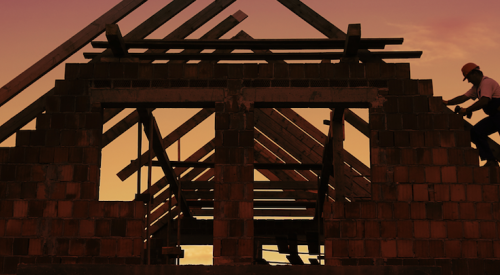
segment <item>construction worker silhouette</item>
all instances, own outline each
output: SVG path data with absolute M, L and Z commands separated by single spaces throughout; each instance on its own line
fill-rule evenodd
M 442 100 L 445 105 L 455 105 L 463 103 L 471 99 L 479 99 L 473 104 L 466 108 L 456 108 L 457 113 L 470 116 L 475 111 L 482 109 L 488 116 L 473 126 L 470 132 L 471 136 L 471 140 L 477 147 L 480 158 L 487 161 L 484 166 L 499 166 L 497 161 L 492 152 L 488 144 L 488 136 L 496 132 L 500 132 L 500 112 L 498 109 L 500 106 L 500 85 L 494 80 L 488 77 L 484 76 L 479 66 L 473 63 L 467 63 L 462 68 L 463 80 L 467 79 L 474 86 L 464 94 L 456 97 L 450 100 Z

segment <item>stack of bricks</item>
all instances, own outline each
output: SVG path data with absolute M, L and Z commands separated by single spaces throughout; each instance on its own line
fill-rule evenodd
M 451 112 L 442 102 L 442 97 L 433 97 L 431 81 L 412 80 L 408 79 L 388 79 L 388 88 L 379 90 L 386 100 L 383 108 L 370 108 L 370 133 L 372 200 L 367 202 L 326 202 L 324 214 L 325 224 L 325 252 L 327 265 L 414 265 L 441 266 L 444 275 L 459 274 L 497 274 L 500 269 L 500 245 L 498 220 L 500 216 L 498 168 L 480 168 L 477 151 L 471 147 L 469 131 L 464 130 L 463 118 Z M 366 72 L 376 65 L 369 64 L 365 67 Z M 383 68 L 379 68 L 379 77 L 385 74 Z
M 254 120 L 253 103 L 246 101 L 241 95 L 241 82 L 233 81 L 235 87 L 228 90 L 225 102 L 216 102 L 216 110 L 215 127 L 216 131 L 215 164 L 214 213 L 214 245 L 213 249 L 214 259 L 214 265 L 244 265 L 253 264 L 254 255 L 253 204 L 254 156 Z
M 36 130 L 21 130 L 16 133 L 16 146 L 12 148 L 0 148 L 0 274 L 15 274 L 18 263 L 133 263 L 140 264 L 141 254 L 143 250 L 144 207 L 142 203 L 130 202 L 98 202 L 101 149 L 102 121 L 101 107 L 91 105 L 90 97 L 87 93 L 87 82 L 80 80 L 65 80 L 56 82 L 54 94 L 46 99 L 46 112 L 36 117 Z

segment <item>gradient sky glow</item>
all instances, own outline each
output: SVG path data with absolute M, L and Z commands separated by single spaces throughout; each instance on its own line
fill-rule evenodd
M 412 79 L 433 79 L 434 95 L 449 99 L 465 92 L 471 85 L 462 81 L 461 66 L 468 62 L 477 63 L 486 75 L 500 81 L 500 21 L 498 17 L 500 1 L 486 0 L 471 1 L 459 0 L 422 0 L 418 1 L 384 0 L 358 0 L 344 1 L 322 0 L 301 0 L 306 4 L 345 32 L 349 23 L 361 23 L 363 38 L 403 37 L 405 41 L 402 46 L 389 46 L 386 50 L 423 50 L 422 59 L 396 60 L 387 62 L 410 62 Z M 0 0 L 0 85 L 2 86 L 117 4 L 120 0 Z M 242 29 L 255 38 L 323 38 L 325 37 L 275 0 L 239 0 L 187 38 L 198 38 L 228 16 L 240 10 L 248 14 L 248 18 L 222 38 L 230 38 Z M 136 126 L 103 150 L 103 157 L 100 200 L 130 200 L 134 197 L 136 180 L 135 174 L 123 183 L 116 176 L 117 172 L 136 157 Z M 64 66 L 60 65 L 14 99 L 0 108 L 0 125 L 52 88 L 55 80 L 64 78 Z M 187 157 L 214 136 L 213 116 L 181 140 L 182 159 Z M 166 0 L 150 0 L 117 24 L 124 35 L 171 1 Z M 198 0 L 147 38 L 162 38 L 209 4 L 212 0 Z M 163 136 L 167 134 L 198 110 L 184 110 L 155 110 Z M 346 134 L 346 148 L 369 166 L 368 139 L 348 127 Z M 320 129 L 326 131 L 321 122 L 330 116 L 327 110 L 307 110 L 300 112 Z M 68 59 L 66 63 L 86 63 L 82 52 L 98 52 L 88 46 Z M 177 160 L 177 143 L 166 151 L 172 160 Z M 127 114 L 130 110 L 105 125 L 105 130 Z M 0 146 L 14 146 L 15 139 L 11 137 Z M 474 114 L 473 124 L 485 115 L 479 112 Z M 155 170 L 153 180 L 161 177 L 161 170 Z M 33 122 L 23 129 L 34 129 Z M 367 111 L 359 113 L 367 119 Z M 101 35 L 97 40 L 104 41 L 105 37 Z M 462 105 L 469 106 L 471 101 Z M 493 138 L 498 141 L 496 133 Z

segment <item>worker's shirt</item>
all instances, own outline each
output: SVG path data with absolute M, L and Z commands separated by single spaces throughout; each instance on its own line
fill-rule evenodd
M 473 99 L 481 99 L 482 97 L 486 97 L 491 99 L 487 105 L 483 109 L 484 112 L 489 115 L 498 112 L 498 107 L 500 107 L 500 85 L 494 80 L 488 77 L 484 76 L 478 88 L 474 86 L 463 95 Z

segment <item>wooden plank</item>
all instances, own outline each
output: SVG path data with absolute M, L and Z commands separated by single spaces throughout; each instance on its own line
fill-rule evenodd
M 239 60 L 244 61 L 267 60 L 322 60 L 326 59 L 331 60 L 339 60 L 345 55 L 340 52 L 315 52 L 293 53 L 215 53 L 217 52 L 209 53 L 153 53 L 148 51 L 157 51 L 155 50 L 149 50 L 143 53 L 130 53 L 128 57 L 146 61 L 163 60 Z M 370 55 L 381 59 L 401 59 L 420 58 L 423 52 L 421 51 L 382 51 L 378 52 L 371 52 Z M 86 52 L 82 55 L 87 59 L 92 59 L 100 55 L 100 53 Z
M 330 22 L 299 0 L 277 0 L 282 4 L 309 24 L 323 34 L 329 38 L 338 39 L 346 39 L 346 34 Z M 379 58 L 371 56 L 371 53 L 367 50 L 360 50 L 359 53 L 360 59 L 364 62 L 385 62 Z
M 238 10 L 235 14 L 231 15 L 224 20 L 204 35 L 197 41 L 203 40 L 202 43 L 205 40 L 219 39 L 221 37 L 240 23 L 248 17 L 245 13 L 240 10 Z M 204 49 L 188 49 L 182 48 L 185 49 L 182 53 L 189 54 L 201 53 Z M 174 60 L 166 63 L 176 63 L 180 64 L 185 63 L 189 60 Z M 168 40 L 169 48 L 171 43 Z
M 254 208 L 280 208 L 284 209 L 293 208 L 314 208 L 317 202 L 307 201 L 294 201 L 284 200 L 280 201 L 266 200 L 258 200 L 254 202 Z M 189 207 L 213 207 L 214 205 L 213 201 L 189 201 Z
M 126 42 L 127 48 L 142 49 L 185 49 L 189 50 L 208 49 L 218 49 L 233 50 L 237 49 L 264 50 L 277 49 L 282 50 L 333 49 L 345 49 L 346 43 L 349 39 L 349 35 L 347 40 L 343 39 L 251 39 L 242 41 L 231 39 L 217 39 L 224 34 L 220 33 L 217 38 L 211 38 L 205 35 L 199 39 L 164 40 L 160 39 L 146 39 Z M 385 45 L 403 44 L 403 38 L 360 38 L 358 42 L 358 48 L 363 49 L 384 49 Z M 110 47 L 109 42 L 101 41 L 94 41 L 91 43 L 94 48 L 106 48 Z M 238 20 L 243 20 L 247 17 L 243 12 L 239 11 L 235 15 L 229 16 L 226 20 L 232 18 L 231 21 Z
M 215 169 L 211 168 L 204 172 L 201 176 L 196 179 L 196 181 L 207 181 L 214 177 L 215 173 Z
M 105 34 L 112 52 L 115 57 L 123 57 L 128 54 L 128 50 L 125 45 L 125 43 L 118 25 L 116 24 L 107 24 L 106 27 L 106 32 Z
M 203 109 L 200 111 L 168 135 L 162 140 L 163 150 L 167 148 L 180 138 L 186 134 L 203 121 L 214 113 L 214 109 Z M 117 174 L 119 178 L 123 181 L 137 171 L 137 159 L 128 165 Z M 145 164 L 149 161 L 149 151 L 146 151 L 141 157 L 140 164 L 141 166 Z M 155 154 L 152 155 L 155 156 Z
M 260 143 L 255 143 L 254 148 L 254 158 L 256 162 L 263 163 L 284 163 L 280 160 L 266 148 L 259 144 Z M 274 174 L 278 176 L 281 180 L 294 181 L 292 180 L 298 181 L 302 181 L 305 179 L 294 171 L 286 170 L 272 170 Z
M 162 169 L 165 175 L 167 181 L 170 185 L 170 187 L 175 197 L 179 193 L 181 197 L 179 199 L 181 208 L 183 212 L 185 217 L 190 217 L 189 208 L 184 200 L 183 200 L 181 191 L 178 191 L 179 187 L 176 176 L 172 168 L 167 154 L 166 153 L 162 143 L 162 137 L 158 127 L 155 119 L 151 112 L 144 109 L 139 109 L 138 111 L 141 118 L 144 124 L 144 130 L 148 139 L 153 140 L 153 147 L 155 154 L 157 158 L 162 164 Z M 153 134 L 152 138 L 149 134 L 150 128 L 150 120 L 153 120 Z
M 191 18 L 171 33 L 162 39 L 165 40 L 183 39 L 185 38 L 207 22 L 221 12 L 227 7 L 237 0 L 219 0 L 213 2 Z M 148 50 L 144 53 L 151 54 L 157 54 L 167 52 L 168 48 L 166 49 L 156 49 Z
M 370 133 L 369 125 L 366 121 L 350 110 L 346 108 L 345 115 L 345 120 L 364 135 L 369 138 L 369 131 Z
M 0 89 L 0 107 L 22 91 L 31 84 L 43 76 L 98 36 L 105 30 L 105 25 L 115 23 L 130 13 L 148 0 L 123 0 L 107 12 L 55 49 L 26 70 L 20 74 Z
M 280 181 L 281 179 L 273 173 L 274 172 L 269 170 L 263 169 L 255 169 L 259 172 L 269 180 L 272 181 Z
M 304 190 L 317 190 L 317 182 L 307 181 L 254 181 L 254 189 L 283 189 Z M 182 188 L 190 190 L 197 189 L 208 190 L 214 188 L 214 181 L 193 181 L 191 182 L 182 182 Z
M 285 117 L 296 125 L 303 131 L 305 132 L 313 138 L 319 143 L 321 144 L 325 144 L 327 139 L 326 135 L 297 113 L 292 109 L 290 108 L 276 108 L 276 110 L 282 114 Z
M 297 199 L 316 200 L 318 194 L 314 193 L 301 191 L 254 191 L 254 199 Z M 204 199 L 214 200 L 214 191 L 183 191 L 183 195 L 187 201 L 193 200 Z
M 109 144 L 133 126 L 139 121 L 139 116 L 137 110 L 134 110 L 133 112 L 109 129 L 102 135 L 102 148 L 106 147 Z

